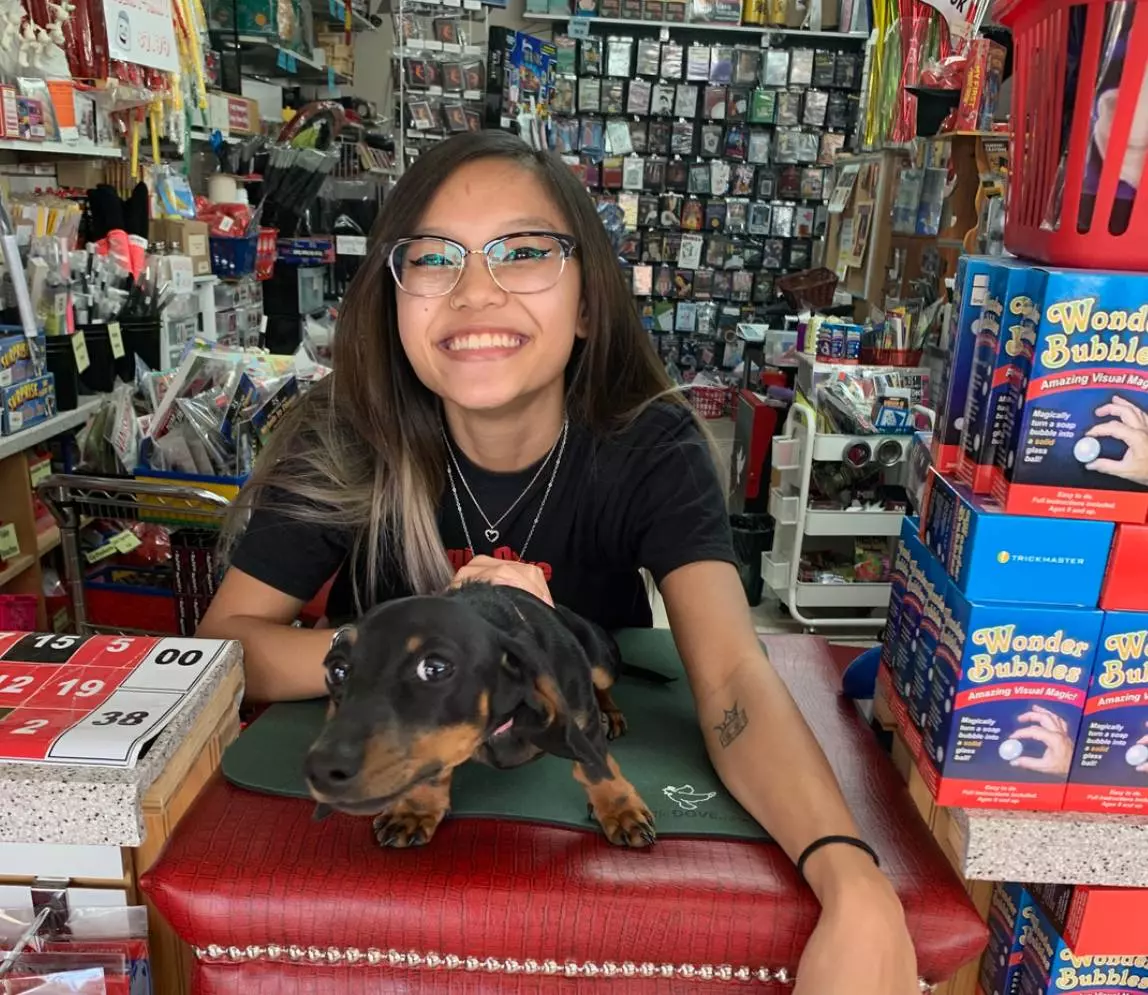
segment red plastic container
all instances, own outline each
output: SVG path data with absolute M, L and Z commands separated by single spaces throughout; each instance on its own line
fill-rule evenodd
M 1148 270 L 1148 193 L 1131 200 L 1117 197 L 1148 51 L 1148 16 L 1134 16 L 1125 40 L 1119 86 L 1106 89 L 1100 101 L 1106 126 L 1097 131 L 1108 136 L 1104 155 L 1095 154 L 1093 115 L 1109 4 L 1103 0 L 1076 3 L 1069 0 L 1012 0 L 993 10 L 996 17 L 1014 31 L 1014 70 L 1011 122 L 1010 177 L 1004 242 L 1012 253 L 1054 265 L 1130 271 Z M 1067 144 L 1059 222 L 1050 230 L 1040 228 L 1057 182 L 1065 108 L 1071 98 L 1071 130 Z M 1074 95 L 1069 72 L 1070 32 L 1084 28 Z

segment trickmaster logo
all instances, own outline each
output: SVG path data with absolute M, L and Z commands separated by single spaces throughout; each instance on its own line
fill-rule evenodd
M 1010 554 L 1006 550 L 1002 550 L 997 554 L 997 559 L 998 563 L 1002 564 L 1007 564 L 1010 559 Z
M 1063 330 L 1045 335 L 1041 361 L 1047 369 L 1059 369 L 1069 364 L 1120 363 L 1141 367 L 1148 367 L 1148 318 L 1148 303 L 1132 311 L 1121 309 L 1105 310 L 1096 308 L 1096 297 L 1087 297 L 1052 304 L 1045 311 L 1047 322 Z M 1093 333 L 1083 341 L 1070 342 L 1070 336 Z M 1134 333 L 1125 339 L 1122 333 Z

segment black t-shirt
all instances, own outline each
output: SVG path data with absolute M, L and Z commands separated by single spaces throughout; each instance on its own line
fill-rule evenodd
M 537 515 L 538 521 L 524 557 L 544 570 L 554 600 L 609 629 L 651 625 L 651 608 L 638 568 L 648 568 L 656 583 L 681 565 L 709 559 L 736 563 L 725 502 L 708 445 L 688 411 L 668 403 L 651 405 L 626 429 L 597 441 L 586 427 L 571 423 L 566 447 L 549 497 L 543 502 L 553 465 L 548 464 L 525 496 L 499 526 L 499 539 L 493 544 L 485 538 L 487 526 L 460 482 L 457 492 L 475 550 L 469 550 L 449 483 L 439 501 L 438 526 L 453 567 L 457 570 L 476 553 L 516 560 Z M 355 617 L 351 571 L 364 568 L 350 562 L 354 535 L 320 523 L 301 522 L 270 507 L 257 508 L 231 560 L 235 567 L 278 590 L 306 602 L 336 573 L 328 602 L 327 617 L 336 625 Z M 486 515 L 495 522 L 536 474 L 538 465 L 511 473 L 486 472 L 456 450 L 462 472 Z M 411 594 L 399 571 L 392 566 L 375 579 L 375 604 Z

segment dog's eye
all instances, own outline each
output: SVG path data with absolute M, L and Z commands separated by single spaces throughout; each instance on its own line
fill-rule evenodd
M 452 664 L 439 658 L 430 657 L 420 660 L 416 667 L 416 675 L 421 681 L 428 682 L 440 681 L 450 676 L 454 669 Z
M 349 673 L 349 668 L 347 664 L 342 662 L 336 662 L 329 666 L 327 672 L 327 681 L 330 686 L 335 687 L 341 686 L 346 680 Z

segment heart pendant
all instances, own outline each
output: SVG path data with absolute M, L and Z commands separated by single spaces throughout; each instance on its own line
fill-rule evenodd
M 492 544 L 498 541 L 500 534 L 497 529 L 489 528 L 485 530 L 485 538 Z

